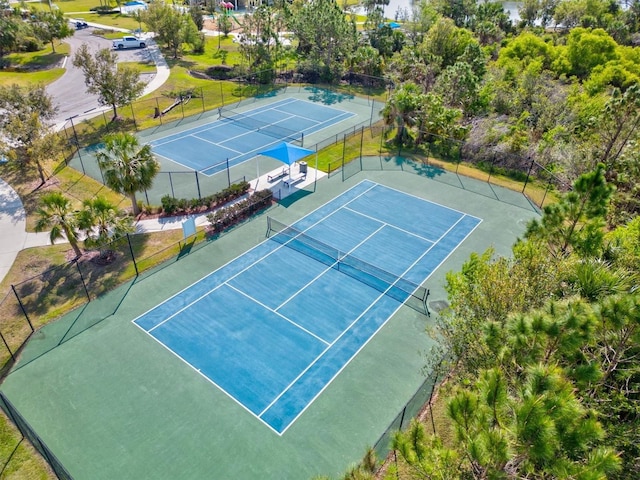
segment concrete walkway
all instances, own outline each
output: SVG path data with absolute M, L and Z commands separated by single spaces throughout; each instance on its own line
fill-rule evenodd
M 26 232 L 26 214 L 19 196 L 11 186 L 7 184 L 4 180 L 0 179 L 0 281 L 4 278 L 12 266 L 19 251 L 25 248 L 46 245 L 50 245 L 49 236 L 49 232 L 35 233 L 30 233 Z

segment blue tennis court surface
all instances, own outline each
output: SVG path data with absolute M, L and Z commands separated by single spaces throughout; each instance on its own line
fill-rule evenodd
M 272 103 L 267 106 L 242 113 L 242 118 L 236 120 L 225 118 L 175 134 L 164 137 L 151 142 L 153 152 L 177 163 L 207 175 L 212 175 L 227 168 L 236 165 L 252 158 L 260 151 L 281 141 L 289 141 L 316 132 L 354 116 L 353 113 L 303 100 L 293 98 L 289 98 Z
M 282 434 L 401 306 L 403 299 L 351 273 L 346 274 L 335 266 L 352 258 L 416 285 L 421 285 L 476 227 L 481 219 L 369 181 L 364 181 L 300 220 L 293 227 L 318 243 L 344 253 L 339 262 L 323 261 L 307 243 L 308 251 L 292 244 L 298 237 L 281 237 L 277 234 L 134 320 L 136 324 L 276 432 Z M 386 288 L 394 288 L 391 280 Z

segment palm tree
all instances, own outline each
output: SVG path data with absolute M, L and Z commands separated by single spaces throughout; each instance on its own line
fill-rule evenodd
M 57 240 L 64 237 L 69 242 L 75 253 L 77 258 L 81 256 L 82 252 L 78 244 L 77 229 L 77 213 L 73 208 L 70 200 L 59 192 L 51 192 L 42 196 L 40 200 L 40 205 L 36 212 L 38 217 L 35 227 L 36 232 L 38 232 L 50 229 L 50 240 L 52 244 Z
M 98 196 L 94 199 L 88 199 L 83 202 L 83 208 L 78 215 L 78 227 L 86 233 L 85 246 L 90 247 L 97 246 L 101 251 L 101 256 L 106 256 L 108 252 L 102 249 L 108 244 L 134 231 L 131 217 L 122 211 L 118 210 L 116 206 L 103 197 Z
M 424 101 L 424 96 L 420 87 L 412 82 L 407 82 L 394 91 L 381 112 L 387 125 L 397 124 L 397 132 L 394 141 L 397 145 L 402 145 L 409 136 L 407 128 L 412 126 L 418 123 L 422 105 Z
M 136 192 L 150 188 L 156 175 L 160 171 L 160 166 L 153 156 L 150 145 L 145 145 L 141 147 L 136 137 L 129 133 L 117 133 L 109 135 L 104 138 L 104 149 L 97 154 L 98 163 L 103 173 L 106 185 L 116 192 L 127 195 L 131 199 L 133 214 L 137 216 L 140 212 L 136 198 Z

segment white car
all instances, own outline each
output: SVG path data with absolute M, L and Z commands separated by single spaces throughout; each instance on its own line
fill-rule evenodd
M 113 49 L 137 48 L 145 48 L 146 44 L 144 40 L 141 40 L 133 36 L 125 36 L 120 39 L 113 41 Z

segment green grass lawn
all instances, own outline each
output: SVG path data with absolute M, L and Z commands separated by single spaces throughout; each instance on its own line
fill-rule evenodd
M 70 47 L 67 43 L 54 41 L 55 49 L 54 53 L 51 44 L 46 44 L 42 50 L 35 52 L 31 52 L 11 53 L 3 57 L 10 62 L 10 68 L 44 69 L 61 62 L 65 56 L 69 55 Z
M 225 38 L 224 36 L 216 37 L 206 37 L 205 42 L 205 50 L 203 54 L 195 54 L 187 53 L 182 57 L 182 61 L 190 63 L 190 68 L 203 71 L 210 67 L 217 65 L 222 65 L 224 59 L 224 64 L 231 66 L 241 64 L 243 60 L 240 52 L 238 43 L 233 42 L 233 38 L 231 35 Z
M 23 87 L 31 86 L 39 84 L 43 84 L 45 85 L 53 82 L 59 78 L 64 74 L 65 70 L 61 68 L 54 68 L 54 69 L 32 72 L 12 72 L 0 71 L 0 86 L 6 86 L 16 84 Z
M 87 22 L 100 24 L 109 27 L 115 27 L 130 30 L 135 30 L 140 28 L 140 24 L 133 18 L 127 15 L 115 14 L 103 15 L 93 12 L 80 12 L 82 13 L 71 14 L 67 15 L 71 18 L 83 20 Z M 142 28 L 144 29 L 144 24 L 142 24 Z M 122 33 L 118 34 L 122 36 Z
M 51 471 L 48 465 L 29 443 L 24 439 L 15 427 L 4 414 L 0 412 L 0 467 L 2 471 L 0 478 L 4 479 L 37 480 L 53 480 L 57 478 L 55 474 Z
M 137 71 L 140 73 L 152 73 L 156 72 L 156 67 L 154 63 L 134 62 L 118 62 L 118 68 L 127 67 Z
M 64 57 L 68 55 L 70 51 L 69 44 L 63 43 L 56 44 L 55 53 L 49 43 L 42 50 L 35 52 L 12 53 L 3 57 L 11 63 L 8 69 L 0 70 L 0 85 L 6 86 L 13 84 L 17 84 L 21 86 L 27 86 L 37 84 L 47 84 L 56 80 L 64 74 L 64 69 L 57 66 L 62 64 Z

